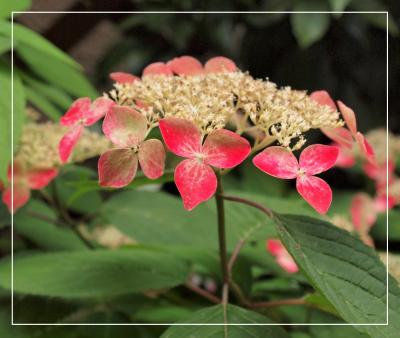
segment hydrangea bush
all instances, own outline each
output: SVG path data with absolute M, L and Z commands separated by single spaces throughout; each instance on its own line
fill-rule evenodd
M 150 257 L 146 247 L 137 249 L 135 258 L 142 269 L 126 279 L 137 292 L 156 297 L 171 288 L 182 285 L 215 306 L 202 309 L 187 318 L 187 323 L 268 323 L 269 310 L 276 307 L 303 306 L 329 314 L 335 321 L 342 320 L 349 323 L 380 323 L 386 321 L 386 270 L 373 248 L 375 243 L 369 233 L 379 216 L 400 204 L 400 182 L 395 169 L 396 149 L 387 158 L 381 135 L 364 135 L 358 130 L 356 116 L 353 110 L 340 101 L 335 102 L 325 90 L 310 93 L 279 86 L 267 79 L 256 79 L 238 68 L 232 60 L 221 56 L 209 59 L 204 65 L 191 56 L 180 56 L 165 63 L 159 62 L 148 65 L 141 76 L 120 72 L 110 73 L 115 88 L 93 101 L 86 97 L 77 99 L 62 117 L 53 138 L 56 142 L 56 158 L 52 161 L 33 161 L 23 143 L 14 161 L 13 190 L 10 181 L 3 186 L 3 200 L 12 213 L 27 204 L 32 189 L 43 189 L 56 177 L 64 165 L 98 155 L 98 188 L 107 190 L 130 189 L 141 178 L 159 183 L 173 171 L 173 180 L 186 210 L 181 216 L 188 219 L 184 231 L 189 233 L 203 222 L 214 222 L 218 240 L 220 273 L 203 281 L 202 271 L 192 267 L 206 264 L 207 250 L 159 251 L 163 272 L 157 272 L 157 259 Z M 276 227 L 275 238 L 262 238 L 265 257 L 281 276 L 298 276 L 296 283 L 309 283 L 309 293 L 296 298 L 270 299 L 266 288 L 261 290 L 261 298 L 243 283 L 243 274 L 258 275 L 263 265 L 258 257 L 257 263 L 247 263 L 253 256 L 243 249 L 249 239 L 261 227 Z M 118 250 L 110 253 L 121 266 L 121 271 L 113 270 L 101 250 L 95 247 L 81 262 L 84 266 L 95 260 L 105 270 L 78 283 L 77 289 L 60 290 L 52 285 L 43 288 L 18 283 L 15 290 L 40 295 L 76 297 L 109 294 L 103 290 L 91 289 L 90 281 L 97 285 L 99 277 L 112 281 L 119 280 L 112 296 L 127 294 L 130 286 L 124 284 L 128 251 Z M 300 197 L 288 196 L 285 206 L 274 207 L 274 200 L 224 190 L 224 176 L 239 166 L 248 167 L 249 162 L 260 174 L 259 181 L 293 180 Z M 374 184 L 375 197 L 363 192 L 356 193 L 346 205 L 352 219 L 346 219 L 329 210 L 336 200 L 328 181 L 318 176 L 334 167 L 349 168 L 358 165 Z M 109 223 L 105 229 L 93 231 L 84 227 L 77 230 L 82 240 L 92 249 L 94 242 L 103 247 L 137 246 L 137 242 Z M 227 210 L 228 202 L 236 204 L 240 213 L 253 212 L 257 225 L 247 229 L 234 246 L 230 244 L 230 214 Z M 166 331 L 162 337 L 231 337 L 241 337 L 237 327 L 221 326 L 217 330 L 173 327 Z M 288 337 L 283 328 L 249 327 L 248 335 L 256 337 Z M 358 330 L 373 337 L 395 337 L 396 328 L 388 327 L 381 330 L 378 326 L 357 326 Z M 399 319 L 399 288 L 390 276 L 389 291 L 393 304 L 389 309 L 389 316 Z M 307 131 L 318 130 L 327 136 L 330 144 L 308 144 Z M 143 190 L 131 204 L 140 204 L 149 219 L 153 213 L 151 201 L 145 206 L 141 200 L 149 193 Z M 84 129 L 102 120 L 102 136 Z M 184 280 L 176 280 L 169 275 L 173 269 L 183 270 Z M 291 210 L 301 203 L 301 197 L 308 204 L 299 215 Z M 33 123 L 23 134 L 50 126 Z M 175 211 L 165 209 L 160 217 L 167 217 Z M 191 223 L 199 214 L 203 216 L 198 224 Z M 44 145 L 43 132 L 39 132 L 40 144 Z M 242 264 L 252 266 L 244 274 Z M 278 312 L 273 320 L 283 322 Z M 40 284 L 42 274 L 38 271 L 36 277 Z M 22 258 L 21 266 L 31 264 Z M 146 274 L 145 270 L 154 271 L 154 276 Z M 191 268 L 183 268 L 185 260 Z M 215 208 L 209 203 L 215 198 Z

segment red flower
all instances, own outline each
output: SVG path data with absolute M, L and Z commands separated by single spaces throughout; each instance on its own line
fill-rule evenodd
M 209 59 L 204 66 L 195 58 L 191 56 L 180 56 L 182 57 L 177 57 L 171 60 L 166 63 L 160 62 L 156 62 L 149 65 L 143 70 L 143 75 L 155 74 L 172 75 L 197 75 L 207 73 L 232 72 L 236 71 L 237 68 L 234 62 L 226 57 L 220 56 Z
M 145 140 L 148 133 L 147 119 L 137 111 L 128 107 L 118 106 L 114 106 L 106 116 L 103 123 L 103 133 L 118 147 L 102 154 L 98 162 L 99 184 L 103 186 L 118 188 L 123 187 L 130 183 L 135 177 L 139 162 L 144 174 L 151 179 L 155 179 L 163 175 L 165 156 L 165 151 L 161 141 L 156 139 Z
M 292 257 L 286 249 L 282 244 L 280 240 L 272 239 L 268 240 L 267 239 L 266 247 L 267 251 L 271 253 L 276 259 L 277 263 L 285 270 L 289 273 L 295 273 L 299 271 L 298 267 Z
M 237 134 L 228 130 L 223 129 L 215 131 L 209 134 L 203 144 L 200 130 L 193 123 L 183 119 L 175 118 L 168 118 L 160 121 L 159 125 L 161 133 L 166 144 L 170 151 L 179 156 L 187 158 L 177 165 L 175 172 L 175 182 L 182 197 L 185 209 L 190 210 L 194 208 L 200 203 L 207 200 L 213 196 L 216 190 L 217 184 L 217 179 L 212 166 L 218 168 L 231 168 L 241 163 L 248 155 L 251 149 L 249 142 L 245 139 Z
M 340 101 L 337 101 L 338 107 L 346 123 L 348 129 L 342 127 L 330 129 L 324 127 L 322 130 L 329 138 L 345 147 L 352 148 L 354 141 L 358 144 L 360 151 L 364 158 L 370 162 L 375 162 L 375 157 L 373 147 L 368 142 L 363 134 L 357 130 L 357 124 L 355 114 L 353 110 Z M 326 91 L 321 90 L 311 93 L 310 97 L 318 103 L 322 105 L 326 105 L 335 110 L 337 109 L 335 103 Z
M 61 125 L 70 127 L 69 131 L 64 135 L 59 144 L 59 153 L 62 163 L 67 162 L 82 133 L 85 126 L 93 125 L 107 113 L 115 103 L 110 99 L 102 97 L 96 99 L 92 104 L 89 98 L 85 97 L 84 98 L 80 98 L 73 102 L 73 103 L 67 112 L 61 117 L 60 121 Z
M 328 210 L 332 200 L 332 192 L 329 185 L 323 180 L 314 176 L 331 168 L 336 162 L 339 151 L 337 147 L 317 144 L 306 147 L 301 154 L 298 162 L 292 152 L 283 147 L 275 146 L 269 147 L 254 157 L 253 162 L 256 167 L 268 174 L 275 177 L 283 179 L 296 179 L 296 186 L 299 193 L 318 213 L 325 214 Z
M 54 168 L 44 169 L 36 169 L 27 171 L 22 168 L 18 163 L 14 163 L 13 178 L 13 202 L 12 199 L 12 190 L 10 185 L 3 191 L 2 200 L 8 207 L 9 211 L 13 213 L 28 202 L 30 198 L 30 190 L 40 190 L 49 184 L 58 174 L 58 170 Z M 11 167 L 9 167 L 8 174 L 8 180 L 11 184 Z

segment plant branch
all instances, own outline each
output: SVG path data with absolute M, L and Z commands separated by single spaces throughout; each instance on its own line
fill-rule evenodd
M 93 244 L 84 237 L 77 228 L 74 224 L 66 223 L 61 221 L 55 220 L 47 216 L 42 214 L 35 211 L 27 211 L 27 214 L 31 216 L 41 220 L 58 226 L 67 227 L 74 231 L 75 233 L 81 240 L 85 245 L 87 247 L 90 249 L 94 249 L 94 248 Z
M 258 203 L 244 198 L 228 195 L 221 194 L 223 195 L 221 195 L 222 199 L 223 199 L 231 201 L 248 205 L 258 209 L 264 213 L 270 218 L 274 218 L 274 214 L 273 214 L 272 210 Z
M 218 223 L 219 250 L 220 256 L 221 269 L 223 278 L 223 284 L 229 284 L 229 274 L 226 247 L 225 213 L 224 208 L 223 191 L 221 177 L 217 172 L 217 177 L 218 181 L 217 190 L 215 196 L 217 209 Z
M 221 299 L 209 292 L 199 287 L 188 281 L 185 284 L 186 288 L 207 299 L 213 303 L 215 304 L 219 304 L 221 303 Z
M 231 276 L 234 264 L 237 259 L 241 249 L 245 243 L 247 241 L 244 239 L 240 239 L 236 246 L 235 246 L 234 250 L 231 255 L 228 264 L 228 271 L 230 276 Z
M 293 299 L 288 299 L 272 301 L 261 302 L 249 303 L 247 307 L 255 309 L 258 308 L 267 308 L 283 306 L 288 305 L 302 305 L 306 304 L 305 300 L 302 298 L 291 298 Z

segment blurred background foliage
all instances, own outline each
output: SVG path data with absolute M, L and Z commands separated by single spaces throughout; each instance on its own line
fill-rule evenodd
M 400 102 L 397 98 L 400 81 L 400 49 L 399 30 L 400 6 L 398 1 L 366 0 L 212 0 L 201 1 L 67 0 L 57 2 L 42 0 L 0 0 L 0 179 L 6 180 L 6 170 L 10 157 L 10 132 L 11 86 L 10 65 L 11 10 L 58 11 L 112 11 L 117 13 L 20 14 L 14 18 L 14 150 L 18 148 L 18 138 L 26 116 L 26 106 L 32 106 L 43 114 L 42 118 L 57 121 L 76 97 L 85 96 L 94 97 L 112 88 L 108 75 L 111 71 L 124 71 L 139 75 L 146 64 L 185 54 L 193 55 L 203 61 L 215 55 L 224 55 L 233 59 L 241 69 L 247 70 L 255 77 L 268 78 L 280 85 L 309 90 L 326 89 L 336 98 L 342 100 L 356 111 L 361 131 L 386 125 L 386 43 L 389 38 L 389 100 L 390 127 L 396 134 L 400 132 Z M 116 194 L 105 203 L 104 195 L 84 183 L 96 177 L 94 162 L 85 167 L 66 166 L 57 181 L 44 192 L 58 197 L 57 203 L 73 215 L 94 224 L 108 222 L 145 244 L 156 245 L 171 240 L 158 232 L 163 223 L 152 222 L 154 233 L 149 232 L 148 216 L 143 210 L 152 202 L 159 206 L 158 212 L 173 225 L 173 220 L 185 218 L 176 201 L 164 196 L 155 202 L 153 196 L 131 191 Z M 15 243 L 15 250 L 38 248 L 51 251 L 82 250 L 82 242 L 67 228 L 54 227 L 50 222 L 32 222 L 29 211 L 39 211 L 54 221 L 60 216 L 41 200 L 35 199 L 16 218 L 15 226 L 20 237 Z M 282 209 L 302 213 L 306 207 L 299 199 L 292 200 L 286 184 L 263 176 L 264 184 L 260 184 L 260 174 L 246 163 L 240 180 L 233 176 L 227 178 L 227 189 L 249 190 L 258 195 L 285 196 L 286 204 L 280 204 Z M 16 300 L 17 315 L 22 321 L 71 319 L 66 315 L 73 311 L 82 312 L 80 302 L 66 303 L 34 297 L 27 297 Z M 252 13 L 132 14 L 125 11 L 165 11 L 189 11 L 390 11 L 388 37 L 386 33 L 386 14 L 318 14 Z M 185 241 L 192 243 L 195 236 L 200 245 L 215 245 L 212 235 L 213 221 L 209 221 L 210 228 L 197 227 L 198 235 L 186 234 L 179 227 L 203 222 L 210 212 L 205 206 L 199 215 L 177 224 L 176 244 Z M 160 312 L 146 311 L 147 302 L 132 310 L 136 317 L 146 322 L 180 319 L 189 309 L 175 308 L 173 304 L 158 299 Z M 366 184 L 358 168 L 345 173 L 339 169 L 327 174 L 329 182 L 337 189 L 361 188 Z M 112 327 L 98 332 L 101 337 L 131 336 L 144 337 L 158 336 L 163 329 L 122 328 Z M 106 311 L 102 308 L 85 314 L 84 321 L 107 321 L 124 322 L 124 300 L 118 300 L 116 311 Z M 301 276 L 286 286 L 287 280 L 268 291 L 273 297 L 290 291 L 297 295 L 311 289 Z M 324 334 L 322 326 L 292 337 L 335 337 L 340 336 L 363 337 L 350 328 Z M 70 335 L 61 329 L 35 331 L 36 337 L 49 337 L 57 333 L 61 337 L 88 337 L 95 332 L 76 327 Z M 260 259 L 258 254 L 265 253 L 264 242 L 260 240 L 246 252 L 253 259 L 259 258 L 274 274 L 279 270 L 270 257 Z M 232 227 L 238 231 L 248 226 L 248 220 L 239 216 L 251 214 L 240 208 L 231 208 Z M 306 315 L 292 308 L 278 313 L 276 320 L 303 320 Z M 344 193 L 333 206 L 332 212 L 347 212 L 350 196 Z M 7 328 L 8 313 L 0 310 L 0 329 Z M 268 234 L 263 230 L 254 234 L 254 239 L 277 235 L 270 227 Z M 0 208 L 0 228 L 6 228 L 8 214 Z M 380 220 L 379 246 L 384 247 L 384 220 Z M 320 133 L 310 134 L 310 142 L 318 141 L 327 142 Z M 0 242 L 1 253 L 9 253 L 9 244 Z M 400 235 L 396 232 L 392 243 L 399 244 Z M 131 228 L 130 218 L 142 223 Z M 15 336 L 16 330 L 4 333 L 4 337 Z M 34 318 L 38 305 L 44 310 Z M 21 337 L 26 337 L 27 331 L 21 329 Z M 312 321 L 333 319 L 307 318 Z M 101 211 L 92 217 L 93 210 Z M 171 291 L 171 299 L 178 296 Z M 130 202 L 136 198 L 136 207 Z M 233 236 L 232 245 L 238 239 Z M 93 304 L 82 303 L 89 308 Z

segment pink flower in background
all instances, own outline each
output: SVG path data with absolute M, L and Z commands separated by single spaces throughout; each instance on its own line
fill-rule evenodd
M 175 170 L 174 176 L 176 185 L 183 199 L 184 207 L 188 210 L 192 210 L 200 203 L 207 200 L 213 196 L 217 187 L 217 178 L 212 167 L 221 168 L 231 168 L 241 163 L 250 154 L 251 146 L 247 140 L 235 133 L 224 129 L 217 130 L 209 134 L 203 144 L 201 132 L 193 123 L 183 119 L 177 118 L 167 118 L 160 121 L 159 126 L 165 143 L 171 152 L 186 159 L 179 163 Z
M 374 151 L 372 147 L 368 142 L 363 134 L 358 131 L 355 114 L 353 110 L 340 101 L 337 101 L 338 107 L 348 128 L 348 129 L 341 127 L 332 129 L 324 128 L 322 130 L 329 138 L 345 147 L 352 148 L 354 143 L 357 143 L 361 153 L 366 160 L 373 163 L 375 159 Z M 311 93 L 310 97 L 318 103 L 322 105 L 326 105 L 336 111 L 337 109 L 335 103 L 326 91 L 321 90 Z
M 134 179 L 139 164 L 145 176 L 151 179 L 155 179 L 163 175 L 165 159 L 165 152 L 164 147 L 161 141 L 157 139 L 153 139 L 145 140 L 148 133 L 147 119 L 137 111 L 128 107 L 118 106 L 114 105 L 103 121 L 103 131 L 106 136 L 117 148 L 108 151 L 102 154 L 98 162 L 99 184 L 102 186 L 118 188 L 126 186 Z
M 339 152 L 338 147 L 318 144 L 308 146 L 303 150 L 298 161 L 291 151 L 283 147 L 275 146 L 269 147 L 254 157 L 253 162 L 255 166 L 264 172 L 272 176 L 283 179 L 296 179 L 296 186 L 299 193 L 318 213 L 325 214 L 329 209 L 332 199 L 332 192 L 330 186 L 323 179 L 313 176 L 331 168 L 336 163 Z
M 292 257 L 283 245 L 280 240 L 274 239 L 269 239 L 271 240 L 267 240 L 266 247 L 267 251 L 273 255 L 280 266 L 289 273 L 295 273 L 299 271 L 298 267 Z
M 339 150 L 339 152 L 337 160 L 335 164 L 335 166 L 343 168 L 349 168 L 355 165 L 356 161 L 355 157 L 352 150 L 342 145 L 337 143 L 333 143 L 332 145 L 337 146 Z
M 58 175 L 58 171 L 56 168 L 40 169 L 36 169 L 27 171 L 22 168 L 17 162 L 14 163 L 13 188 L 13 204 L 12 201 L 11 178 L 11 167 L 9 167 L 8 176 L 9 186 L 3 191 L 2 200 L 7 206 L 10 212 L 14 213 L 15 212 L 29 201 L 31 194 L 31 190 L 39 190 L 45 187 Z
M 69 127 L 69 131 L 64 135 L 59 144 L 59 153 L 62 164 L 63 163 L 67 162 L 83 131 L 84 127 L 93 125 L 107 113 L 115 103 L 110 99 L 102 97 L 98 98 L 91 104 L 90 98 L 84 97 L 85 98 L 80 98 L 73 102 L 73 103 L 67 112 L 61 117 L 60 122 L 61 125 Z

